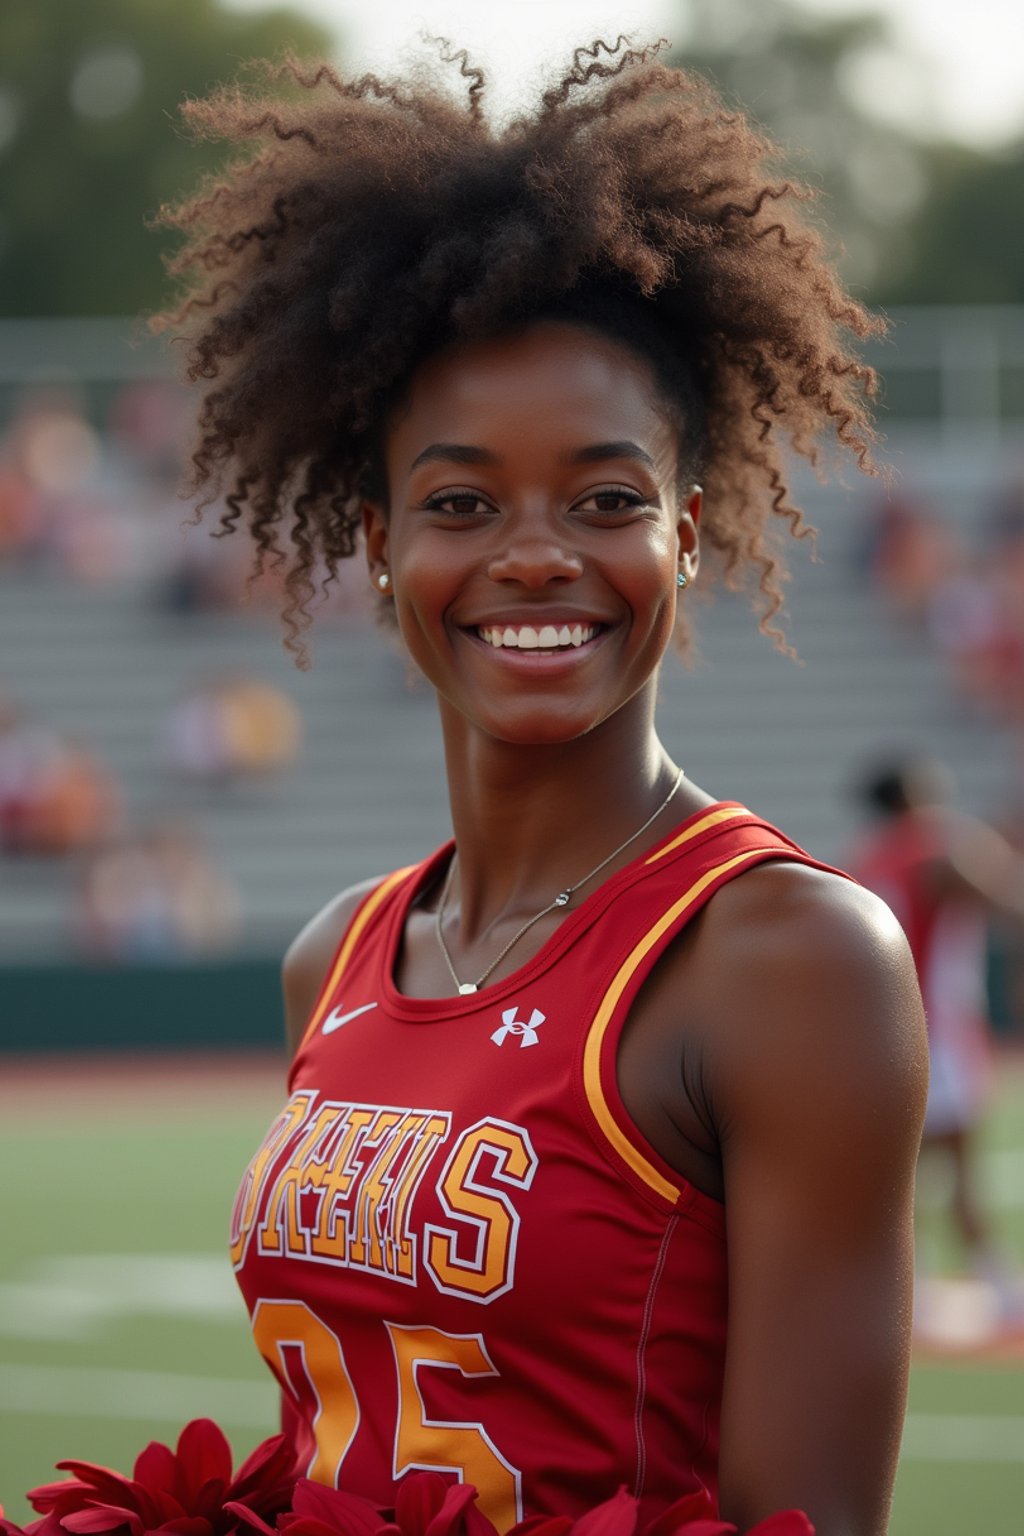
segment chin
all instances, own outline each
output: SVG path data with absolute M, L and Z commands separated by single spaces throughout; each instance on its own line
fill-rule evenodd
M 552 746 L 565 745 L 586 735 L 602 722 L 598 719 L 573 717 L 564 714 L 536 711 L 511 719 L 507 716 L 498 719 L 478 721 L 479 726 L 489 735 L 510 745 L 525 746 Z

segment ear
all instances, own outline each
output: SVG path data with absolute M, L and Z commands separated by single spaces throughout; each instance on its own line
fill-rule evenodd
M 388 524 L 382 507 L 377 502 L 363 501 L 361 511 L 366 550 L 367 564 L 371 583 L 376 591 L 378 577 L 389 570 L 388 539 Z
M 680 502 L 677 523 L 678 557 L 680 568 L 685 571 L 690 580 L 695 579 L 699 566 L 699 541 L 698 526 L 703 504 L 703 491 L 700 485 L 692 484 L 686 487 Z

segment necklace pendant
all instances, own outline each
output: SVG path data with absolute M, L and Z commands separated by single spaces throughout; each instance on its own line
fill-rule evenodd
M 566 907 L 574 894 L 589 882 L 640 837 L 666 808 L 676 793 L 683 778 L 683 771 L 679 770 L 671 789 L 659 806 L 636 831 L 608 855 L 585 876 L 559 893 L 554 900 L 526 921 L 512 937 L 475 983 L 459 983 L 444 937 L 443 921 L 455 866 L 454 855 L 449 861 L 434 917 L 434 925 L 438 946 L 459 996 L 475 994 L 517 943 L 544 917 L 554 909 Z

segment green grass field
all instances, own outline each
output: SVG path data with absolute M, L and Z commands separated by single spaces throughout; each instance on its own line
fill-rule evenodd
M 96 1460 L 125 1471 L 147 1439 L 171 1439 L 187 1418 L 207 1412 L 224 1425 L 239 1457 L 276 1427 L 276 1398 L 248 1335 L 247 1320 L 226 1260 L 226 1227 L 235 1185 L 281 1096 L 271 1069 L 243 1070 L 229 1063 L 120 1076 L 113 1086 L 90 1073 L 75 1081 L 58 1063 L 41 1060 L 33 1076 L 6 1071 L 0 1057 L 0 1499 L 15 1522 L 31 1518 L 22 1492 L 51 1477 L 61 1455 Z M 1013 1359 L 917 1362 L 891 1536 L 1019 1536 L 1024 1524 L 1024 1353 Z M 1003 1234 L 1020 1262 L 1024 1259 L 1024 1070 L 1006 1069 L 997 1110 L 988 1131 L 985 1162 Z M 938 1230 L 928 1233 L 930 1248 L 952 1261 Z

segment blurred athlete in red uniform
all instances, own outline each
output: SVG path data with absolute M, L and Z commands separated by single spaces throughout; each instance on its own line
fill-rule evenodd
M 315 577 L 362 543 L 372 585 L 439 700 L 455 838 L 424 864 L 340 895 L 299 935 L 284 964 L 293 1094 L 247 1173 L 234 1211 L 234 1257 L 259 1346 L 284 1389 L 288 1420 L 313 1476 L 390 1503 L 396 1478 L 424 1465 L 476 1484 L 485 1510 L 505 1529 L 518 1514 L 575 1513 L 627 1485 L 653 1510 L 702 1485 L 717 1491 L 723 1516 L 744 1528 L 781 1507 L 804 1506 L 823 1536 L 883 1536 L 905 1402 L 912 1277 L 912 1192 L 927 1060 L 918 991 L 904 937 L 883 904 L 744 810 L 697 787 L 675 766 L 654 730 L 658 670 L 697 579 L 700 541 L 779 608 L 779 555 L 765 525 L 802 528 L 786 486 L 782 438 L 809 455 L 832 430 L 865 462 L 871 435 L 863 399 L 874 378 L 849 351 L 845 327 L 866 335 L 874 323 L 842 289 L 759 135 L 697 79 L 633 52 L 583 49 L 532 117 L 493 131 L 481 113 L 482 78 L 460 54 L 464 102 L 427 80 L 343 82 L 327 68 L 297 76 L 306 89 L 274 104 L 230 92 L 189 109 L 202 128 L 267 144 L 171 218 L 190 234 L 192 376 L 209 381 L 195 460 L 198 486 L 230 490 L 226 527 L 247 518 L 263 555 L 293 552 L 288 584 L 293 640 Z
M 1024 861 L 991 827 L 949 808 L 950 775 L 936 762 L 919 759 L 893 764 L 877 772 L 865 785 L 865 798 L 881 821 L 855 852 L 850 865 L 860 880 L 885 900 L 899 920 L 910 943 L 922 991 L 928 1029 L 930 1073 L 923 1150 L 946 1159 L 952 1171 L 950 1210 L 956 1229 L 975 1272 L 995 1285 L 1005 1306 L 1016 1312 L 1020 1299 L 996 1250 L 989 1219 L 977 1187 L 975 1140 L 990 1094 L 992 1065 L 986 985 L 987 921 L 993 909 L 1024 917 Z

